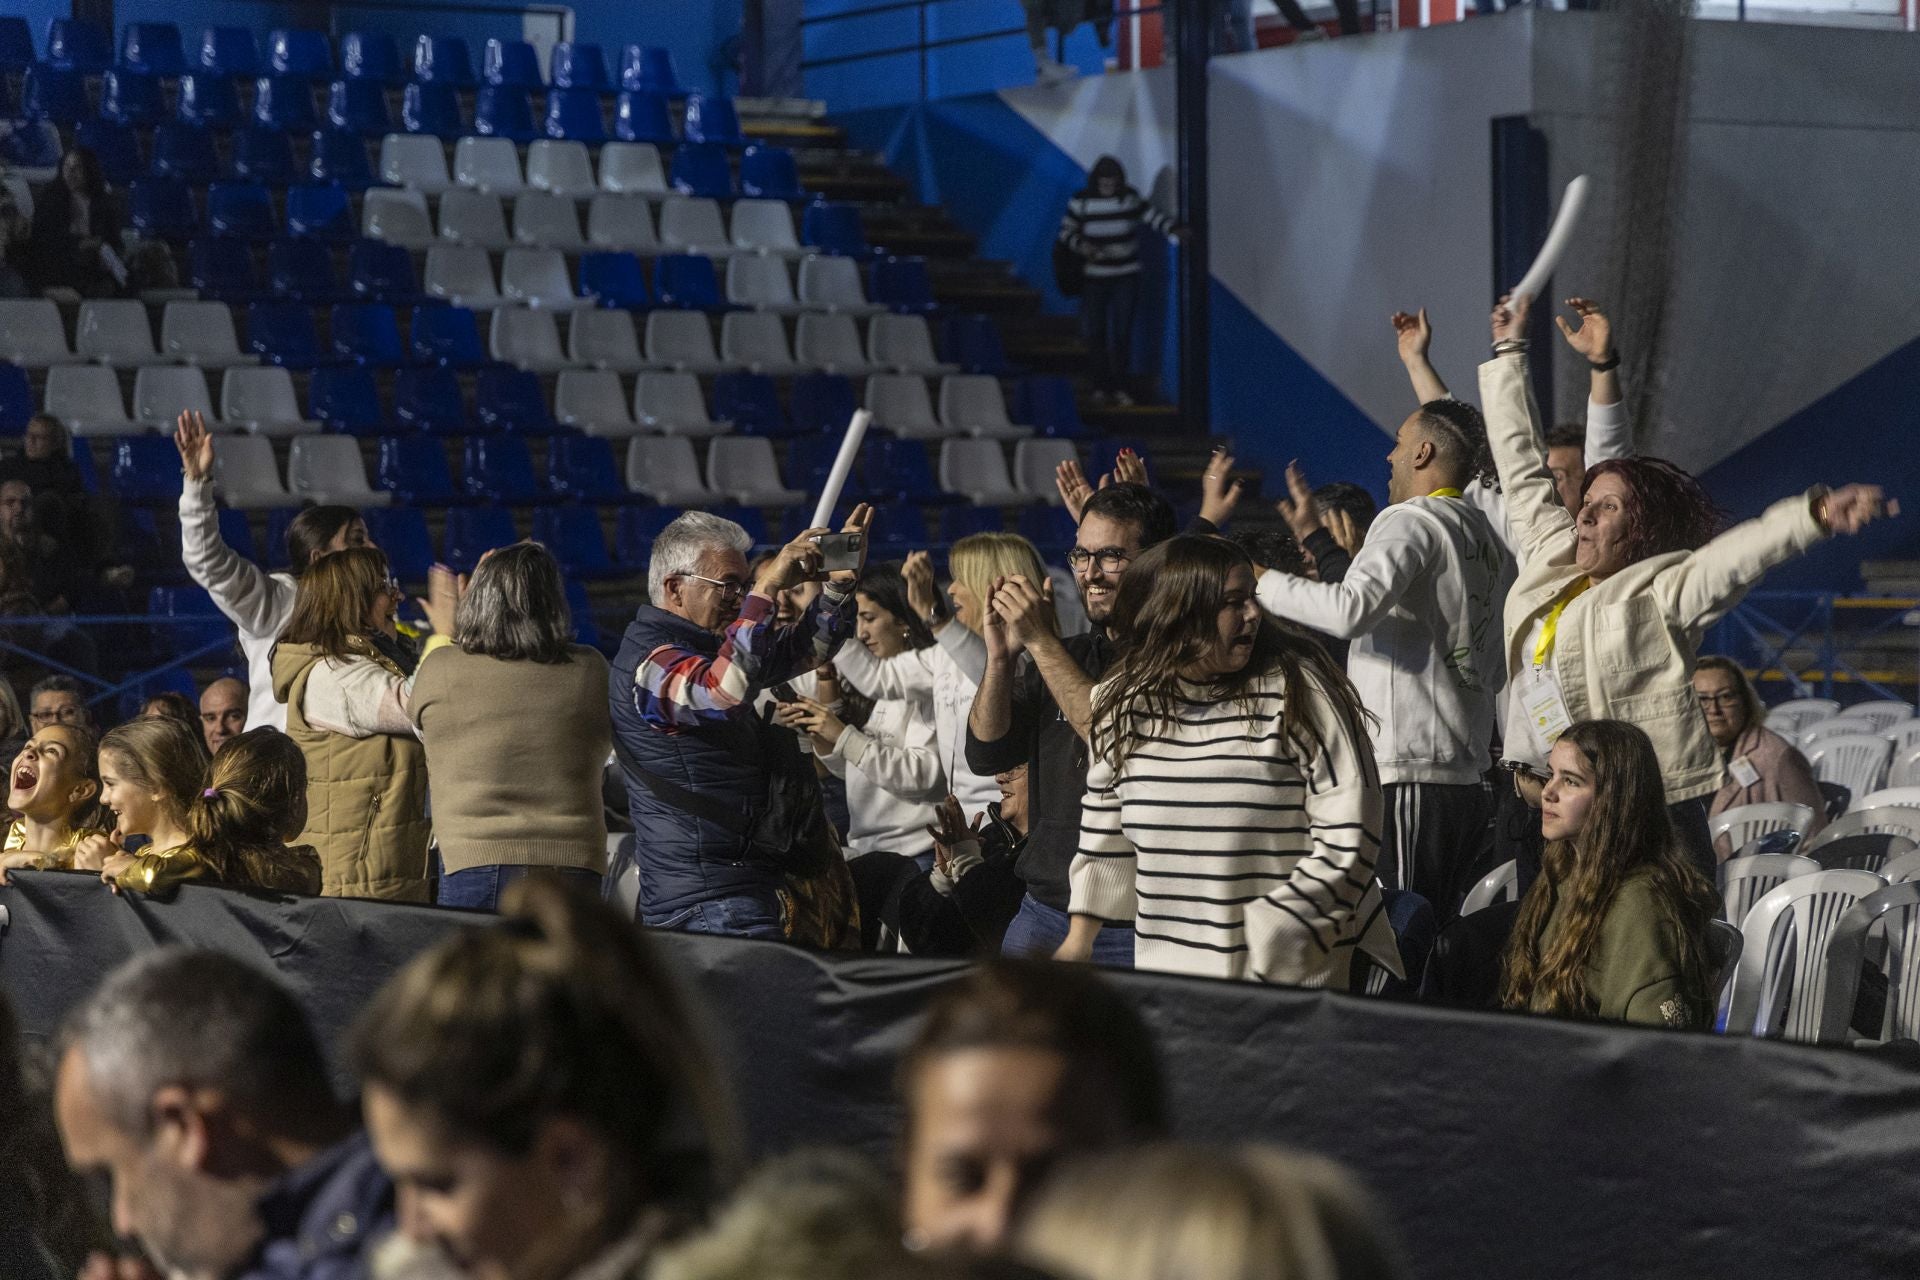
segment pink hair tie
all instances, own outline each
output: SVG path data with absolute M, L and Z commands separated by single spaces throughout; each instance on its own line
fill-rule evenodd
M 202 794 L 203 798 L 209 799 L 216 798 L 220 792 L 215 788 L 206 788 Z

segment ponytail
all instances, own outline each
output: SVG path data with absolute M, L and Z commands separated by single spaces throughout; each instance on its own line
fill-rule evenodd
M 305 827 L 307 812 L 307 772 L 303 752 L 290 737 L 269 727 L 244 732 L 225 744 L 209 765 L 202 786 L 187 807 L 185 827 L 197 852 L 215 868 L 220 879 L 229 883 L 269 884 L 275 880 L 268 866 L 283 859 L 284 844 Z

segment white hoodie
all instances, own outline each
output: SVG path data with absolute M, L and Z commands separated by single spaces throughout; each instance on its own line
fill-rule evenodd
M 297 583 L 288 573 L 269 573 L 233 551 L 220 535 L 211 479 L 185 482 L 179 506 L 183 562 L 191 579 L 209 592 L 218 608 L 236 625 L 249 672 L 248 728 L 270 727 L 285 731 L 287 708 L 275 698 L 270 655 L 293 611 Z

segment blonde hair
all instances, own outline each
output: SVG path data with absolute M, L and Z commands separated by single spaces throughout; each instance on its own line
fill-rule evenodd
M 950 578 L 966 587 L 984 609 L 990 600 L 992 584 L 996 578 L 1018 575 L 1025 576 L 1037 590 L 1043 589 L 1048 580 L 1046 568 L 1037 550 L 1027 539 L 1016 534 L 1001 532 L 970 535 L 954 543 L 949 554 Z M 1058 634 L 1058 624 L 1052 606 L 1049 602 L 1044 608 L 1050 631 Z
M 1407 1272 L 1375 1208 L 1345 1172 L 1331 1162 L 1270 1146 L 1254 1145 L 1225 1149 L 1171 1143 L 1119 1152 L 1066 1166 L 1043 1189 L 1020 1227 L 1017 1255 L 1067 1280 L 1397 1280 Z

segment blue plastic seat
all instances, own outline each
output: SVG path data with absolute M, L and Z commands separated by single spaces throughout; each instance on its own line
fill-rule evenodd
M 115 445 L 111 481 L 114 491 L 121 500 L 138 505 L 171 505 L 179 501 L 182 471 L 178 452 L 171 439 L 155 436 L 121 437 Z
M 820 373 L 800 375 L 794 380 L 791 390 L 790 414 L 795 431 L 804 435 L 842 431 L 859 405 L 857 394 L 850 380 L 843 376 Z
M 214 181 L 208 188 L 207 221 L 209 229 L 216 235 L 241 237 L 264 240 L 272 238 L 276 230 L 274 209 L 268 189 L 262 184 Z
M 270 75 L 258 78 L 252 118 L 256 123 L 269 126 L 287 133 L 311 134 L 318 126 L 311 80 L 301 76 Z
M 15 108 L 10 85 L 4 73 L 0 71 L 0 120 L 10 120 L 18 118 L 18 113 Z
M 438 81 L 429 83 L 409 83 L 404 90 L 401 115 L 403 128 L 409 133 L 434 135 L 450 141 L 466 132 L 458 101 L 458 90 L 450 82 Z
M 937 310 L 926 261 L 923 257 L 886 255 L 876 259 L 871 267 L 869 296 L 898 314 L 929 314 Z
M 726 373 L 715 377 L 712 389 L 712 413 L 716 419 L 732 422 L 739 433 L 778 438 L 792 433 L 781 409 L 776 382 L 770 375 L 749 373 Z
M 158 77 L 125 69 L 111 69 L 103 75 L 99 118 L 128 125 L 151 125 L 159 120 L 163 112 L 162 92 Z M 181 92 L 184 100 L 184 84 Z
M 625 487 L 613 453 L 611 440 L 601 437 L 561 435 L 550 440 L 547 456 L 547 481 L 549 489 L 556 494 L 588 503 L 613 503 L 631 500 L 632 496 Z
M 175 586 L 157 585 L 150 588 L 147 603 L 148 616 L 170 621 L 148 624 L 153 644 L 169 656 L 196 655 L 195 661 L 223 661 L 233 653 L 234 631 L 205 590 L 197 586 Z M 193 687 L 192 675 L 180 666 L 147 679 L 139 689 L 123 692 L 121 708 L 129 707 L 136 699 L 183 683 L 186 689 L 174 688 L 174 692 L 185 692 Z
M 626 90 L 653 92 L 669 96 L 679 96 L 682 92 L 676 77 L 670 52 L 664 48 L 629 44 L 623 49 L 621 76 L 621 87 Z
M 348 79 L 398 85 L 403 79 L 400 58 L 396 42 L 391 34 L 378 31 L 349 31 L 341 38 L 341 70 Z
M 425 582 L 435 558 L 431 539 L 423 511 L 410 507 L 370 508 L 363 513 L 370 538 L 386 556 L 394 576 L 404 583 Z
M 287 133 L 276 127 L 254 123 L 242 127 L 233 133 L 229 172 L 233 179 L 255 181 L 271 187 L 286 187 L 294 181 L 295 169 L 291 141 Z
M 670 169 L 671 184 L 675 190 L 685 195 L 718 200 L 730 200 L 733 196 L 732 176 L 725 147 L 715 144 L 683 144 L 675 150 Z
M 733 99 L 723 96 L 692 93 L 686 97 L 683 131 L 685 140 L 731 146 L 742 146 L 745 141 Z
M 276 299 L 250 304 L 246 313 L 247 350 L 260 356 L 265 362 L 293 369 L 311 368 L 320 362 L 320 348 L 311 308 L 303 303 Z
M 536 89 L 544 87 L 536 51 L 530 42 L 489 38 L 483 52 L 482 79 L 489 85 L 512 87 L 523 89 Z
M 197 63 L 200 69 L 216 74 L 242 78 L 253 78 L 261 72 L 262 63 L 253 32 L 250 28 L 238 26 L 207 27 L 202 34 Z
M 383 436 L 378 442 L 374 484 L 378 487 L 391 492 L 405 505 L 446 505 L 457 500 L 452 477 L 442 441 L 422 435 Z
M 944 322 L 941 345 L 947 359 L 959 364 L 966 373 L 1005 377 L 1015 372 L 1006 355 L 999 328 L 991 316 L 976 313 L 950 315 Z
M 470 572 L 486 552 L 510 545 L 520 540 L 520 534 L 509 511 L 500 506 L 481 506 L 454 509 L 448 512 L 443 542 L 443 560 L 458 572 Z
M 374 183 L 374 176 L 365 140 L 360 133 L 349 130 L 334 128 L 315 131 L 312 139 L 309 172 L 313 181 L 338 183 L 349 191 L 362 192 Z M 372 85 L 364 81 L 347 83 Z
M 373 368 L 393 368 L 409 363 L 394 307 L 382 301 L 335 305 L 329 314 L 332 348 L 335 355 L 362 366 Z
M 383 428 L 384 417 L 373 372 L 364 368 L 350 366 L 315 369 L 309 384 L 308 410 L 310 417 L 325 424 L 328 430 L 351 435 L 377 435 Z
M 287 226 L 289 234 L 295 236 L 310 235 L 331 241 L 342 242 L 358 237 L 353 218 L 349 194 L 343 186 L 331 183 L 312 183 L 288 187 L 287 195 Z
M 571 618 L 575 643 L 604 650 L 601 633 L 596 619 L 592 600 L 582 583 L 569 577 L 562 582 Z
M 595 42 L 557 42 L 551 47 L 549 84 L 559 88 L 582 88 L 600 91 L 612 87 L 602 47 Z
M 660 145 L 672 145 L 675 139 L 668 111 L 668 101 L 664 94 L 642 90 L 621 91 L 616 100 L 614 127 L 614 136 L 621 141 L 645 142 Z
M 398 304 L 410 303 L 420 293 L 411 253 L 405 247 L 375 240 L 362 239 L 355 242 L 349 252 L 348 275 L 351 290 L 358 297 Z
M 208 128 L 232 128 L 239 124 L 242 117 L 234 81 L 229 77 L 203 72 L 181 75 L 178 87 L 177 115 L 180 120 L 193 125 Z
M 247 241 L 229 237 L 194 239 L 189 246 L 187 283 L 209 298 L 232 302 L 250 300 L 264 292 L 255 271 L 252 248 Z
M 181 34 L 178 27 L 171 23 L 143 23 L 128 23 L 123 29 L 119 65 L 123 68 L 155 76 L 179 76 L 185 67 Z
M 342 79 L 331 82 L 328 95 L 327 119 L 334 128 L 346 130 L 365 136 L 382 136 L 391 130 L 391 121 L 386 102 L 386 90 L 384 84 L 371 80 Z
M 660 306 L 679 309 L 722 309 L 724 304 L 712 259 L 698 255 L 667 255 L 656 259 L 654 265 L 655 295 Z
M 14 15 L 0 17 L 0 71 L 22 71 L 36 60 L 36 53 L 30 27 L 25 17 Z
M 330 303 L 343 296 L 333 270 L 333 252 L 331 246 L 318 241 L 305 239 L 280 239 L 270 244 L 268 251 L 269 286 L 276 295 L 297 300 L 309 306 Z
M 456 88 L 470 88 L 476 83 L 467 41 L 459 37 L 445 37 L 421 34 L 415 42 L 411 80 L 424 84 L 446 84 Z
M 106 119 L 81 120 L 75 129 L 75 143 L 93 150 L 105 181 L 114 186 L 123 187 L 145 171 L 136 138 L 131 126 Z
M 941 540 L 948 544 L 973 534 L 1005 532 L 1005 524 L 1001 509 L 996 507 L 977 507 L 963 503 L 948 507 L 943 511 L 941 523 Z
M 597 295 L 600 307 L 617 309 L 646 308 L 653 305 L 653 296 L 648 286 L 640 260 L 631 252 L 602 251 L 581 254 L 577 278 L 581 295 Z
M 90 113 L 86 96 L 83 73 L 42 61 L 27 70 L 22 97 L 22 115 L 29 120 L 43 121 L 69 128 Z
M 60 163 L 64 154 L 59 127 L 50 121 L 20 121 L 9 135 L 0 140 L 0 161 L 21 168 L 56 168 Z
M 837 456 L 840 440 L 823 436 L 806 436 L 790 441 L 782 471 L 783 482 L 787 487 L 807 492 L 818 492 L 823 486 Z M 855 472 L 848 482 L 865 490 L 865 486 L 859 475 L 860 467 L 857 458 Z
M 405 368 L 396 375 L 394 383 L 394 414 L 397 421 L 411 428 L 439 435 L 461 434 L 468 428 L 467 412 L 457 376 L 451 368 L 434 366 L 423 368 Z
M 801 243 L 831 255 L 851 257 L 865 257 L 868 251 L 858 208 L 852 205 L 816 199 L 805 206 L 802 216 Z
M 87 74 L 105 72 L 111 60 L 110 41 L 106 33 L 89 21 L 76 18 L 54 18 L 49 21 L 46 48 L 46 61 L 54 66 Z
M 604 141 L 606 136 L 604 119 L 601 114 L 599 90 L 573 87 L 567 88 L 556 87 L 547 92 L 544 132 L 550 138 L 579 141 L 590 145 Z
M 881 437 L 870 440 L 865 451 L 865 477 L 871 493 L 888 495 L 901 502 L 942 505 L 953 497 L 944 493 L 938 483 L 925 447 L 920 441 Z
M 901 504 L 877 506 L 874 511 L 870 534 L 874 553 L 889 557 L 900 557 L 913 550 L 928 548 L 932 542 L 923 512 L 919 506 Z
M 538 510 L 534 516 L 532 536 L 545 545 L 569 577 L 585 579 L 607 578 L 621 573 L 608 551 L 598 512 L 594 507 L 565 506 Z
M 238 555 L 245 559 L 254 560 L 258 558 L 249 520 L 245 511 L 223 508 L 216 513 L 221 537 Z
M 555 426 L 539 375 L 530 371 L 507 367 L 496 366 L 483 369 L 477 374 L 475 386 L 475 409 L 478 422 L 489 431 L 526 435 L 541 435 L 553 433 Z
M 516 86 L 487 84 L 480 87 L 476 96 L 474 130 L 478 135 L 502 137 L 518 142 L 530 141 L 538 135 L 533 124 L 531 109 L 526 91 Z
M 305 29 L 278 29 L 271 32 L 268 39 L 268 66 L 274 73 L 302 76 L 312 80 L 331 79 L 334 67 L 331 43 L 325 31 Z
M 0 361 L 0 434 L 15 436 L 22 434 L 28 420 L 36 412 L 38 403 L 26 371 L 17 365 Z
M 202 127 L 176 120 L 168 120 L 155 127 L 151 173 L 161 177 L 177 177 L 192 185 L 206 185 L 218 175 L 218 163 L 212 135 Z
M 615 543 L 615 561 L 631 573 L 646 573 L 654 540 L 665 527 L 685 512 L 678 508 L 627 506 L 620 511 L 616 522 Z
M 412 313 L 410 326 L 412 354 L 417 361 L 460 368 L 480 367 L 491 362 L 481 339 L 476 317 L 471 309 L 435 303 L 416 306 Z
M 1012 410 L 1015 421 L 1034 426 L 1043 436 L 1067 439 L 1085 439 L 1092 434 L 1080 416 L 1072 381 L 1065 376 L 1049 375 L 1028 377 L 1016 386 Z
M 197 228 L 197 217 L 188 185 L 179 178 L 170 176 L 158 177 L 151 176 L 134 180 L 129 186 L 128 209 L 129 224 L 137 231 L 151 237 L 187 237 Z
M 1077 525 L 1067 508 L 1040 504 L 1025 508 L 1020 514 L 1018 531 L 1048 558 L 1057 558 L 1074 544 L 1077 534 Z
M 755 144 L 746 148 L 741 161 L 740 184 L 742 193 L 746 197 L 798 201 L 807 197 L 800 183 L 795 158 L 786 148 L 764 144 Z
M 551 499 L 553 495 L 536 482 L 531 460 L 525 441 L 514 436 L 468 436 L 464 442 L 462 466 L 462 492 L 474 501 L 514 504 L 528 504 Z

